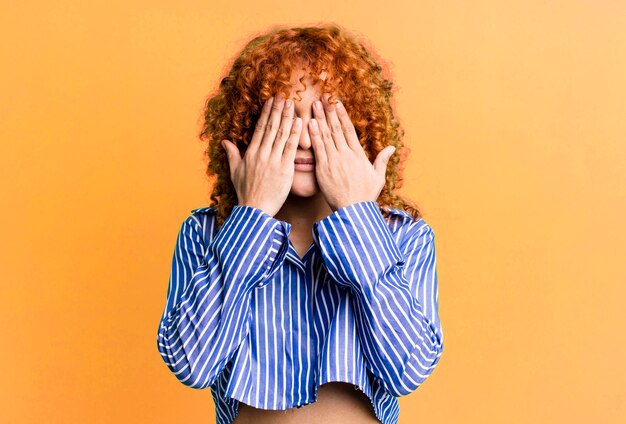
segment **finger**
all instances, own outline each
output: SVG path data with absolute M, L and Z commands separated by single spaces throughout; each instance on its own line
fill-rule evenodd
M 293 122 L 294 109 L 293 100 L 287 99 L 283 108 L 281 116 L 280 126 L 277 132 L 275 141 L 274 141 L 272 149 L 272 153 L 282 158 L 284 151 L 285 147 L 285 143 L 286 143 L 291 134 L 291 129 Z
M 327 163 L 327 156 L 326 147 L 319 130 L 319 126 L 316 119 L 314 118 L 309 121 L 309 133 L 315 157 L 316 166 L 320 166 Z
M 336 113 L 339 120 L 343 129 L 346 141 L 349 147 L 356 152 L 361 152 L 365 155 L 363 148 L 360 143 L 354 126 L 342 102 L 338 100 L 335 106 Z
M 269 97 L 264 104 L 260 115 L 257 121 L 253 135 L 249 144 L 247 150 L 253 152 L 257 150 L 263 137 L 270 113 L 274 99 L 273 97 Z
M 318 100 L 314 102 L 313 107 L 314 118 L 316 122 L 318 131 L 324 144 L 327 156 L 328 157 L 333 154 L 333 150 L 337 152 L 337 147 L 332 137 L 330 130 L 327 125 L 322 103 L 322 102 Z
M 268 155 L 271 150 L 281 122 L 282 112 L 284 106 L 285 100 L 280 94 L 276 95 L 273 103 L 268 121 L 265 127 L 264 135 L 259 147 L 259 152 L 267 153 Z
M 227 155 L 227 158 L 229 166 L 229 173 L 232 181 L 233 174 L 238 165 L 241 160 L 241 156 L 239 150 L 233 143 L 228 140 L 222 140 L 221 144 L 225 150 Z
M 344 134 L 344 130 L 342 124 L 338 118 L 336 110 L 335 105 L 328 102 L 329 95 L 322 96 L 326 122 L 333 140 L 338 150 L 345 150 L 349 148 L 346 138 Z
M 296 153 L 300 138 L 302 127 L 303 122 L 301 118 L 296 117 L 292 124 L 289 137 L 286 143 L 284 152 L 283 157 L 285 163 L 290 164 L 294 167 Z
M 392 155 L 396 149 L 394 146 L 388 146 L 381 151 L 380 151 L 375 160 L 373 164 L 376 172 L 383 178 L 384 178 L 386 174 L 386 170 L 390 159 Z

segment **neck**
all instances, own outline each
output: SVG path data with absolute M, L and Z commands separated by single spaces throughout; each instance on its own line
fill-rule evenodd
M 303 230 L 306 232 L 310 232 L 314 222 L 321 220 L 333 212 L 320 191 L 313 196 L 303 197 L 290 194 L 285 201 L 282 207 L 274 217 L 277 219 L 290 223 L 295 231 Z

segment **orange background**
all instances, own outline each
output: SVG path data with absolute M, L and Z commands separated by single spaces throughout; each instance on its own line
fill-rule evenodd
M 191 209 L 209 204 L 199 132 L 204 97 L 214 88 L 228 62 L 251 37 L 275 24 L 296 25 L 333 21 L 367 38 L 391 67 L 397 87 L 397 112 L 412 150 L 402 193 L 419 201 L 436 235 L 439 276 L 439 305 L 444 333 L 444 355 L 434 372 L 415 393 L 401 398 L 400 423 L 553 423 L 626 422 L 625 393 L 626 245 L 626 3 L 615 1 L 466 1 L 344 2 L 212 1 L 73 0 L 61 2 L 5 2 L 0 17 L 0 122 L 2 183 L 0 333 L 4 342 L 1 351 L 0 423 L 133 423 L 214 422 L 210 390 L 196 391 L 180 384 L 164 364 L 156 348 L 157 327 L 164 303 L 177 229 Z

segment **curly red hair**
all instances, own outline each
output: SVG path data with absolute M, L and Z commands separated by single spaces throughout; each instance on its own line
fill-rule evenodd
M 372 163 L 379 152 L 389 144 L 397 147 L 387 166 L 386 183 L 377 200 L 383 216 L 388 217 L 387 208 L 396 208 L 409 212 L 416 220 L 423 216 L 418 206 L 393 192 L 402 184 L 402 165 L 408 153 L 402 141 L 404 132 L 394 115 L 392 105 L 392 81 L 383 75 L 383 68 L 363 44 L 345 30 L 335 24 L 318 27 L 288 28 L 276 27 L 270 31 L 251 40 L 234 60 L 231 69 L 205 103 L 204 122 L 199 138 L 208 142 L 205 152 L 208 162 L 206 173 L 210 180 L 214 179 L 210 206 L 217 206 L 217 221 L 219 227 L 237 204 L 237 195 L 231 180 L 227 156 L 219 141 L 226 138 L 239 147 L 242 157 L 253 134 L 255 125 L 265 101 L 279 92 L 289 98 L 292 86 L 290 82 L 292 71 L 303 68 L 310 70 L 310 76 L 314 84 L 321 82 L 322 93 L 331 93 L 331 102 L 337 98 L 341 99 L 354 125 L 361 144 Z M 322 81 L 319 76 L 324 70 L 326 75 Z

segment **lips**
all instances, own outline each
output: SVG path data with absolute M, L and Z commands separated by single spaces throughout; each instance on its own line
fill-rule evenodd
M 294 164 L 315 164 L 315 162 L 314 158 L 296 158 L 294 162 L 296 163 Z

